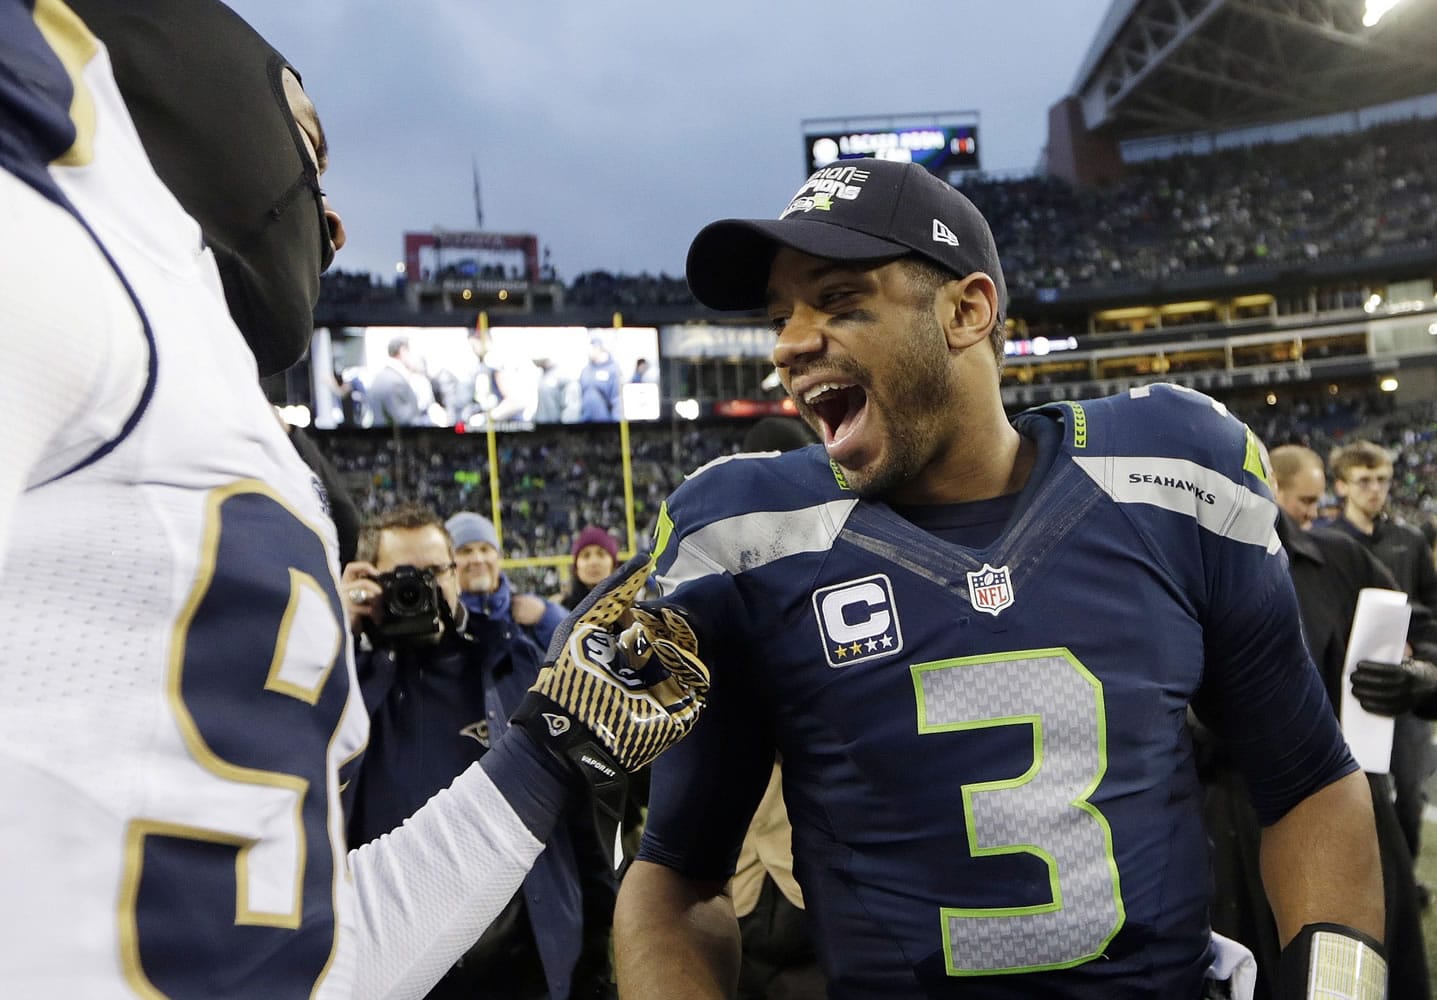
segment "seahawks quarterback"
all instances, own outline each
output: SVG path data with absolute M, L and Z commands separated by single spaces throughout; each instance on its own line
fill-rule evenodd
M 1008 421 L 998 392 L 1006 292 L 989 226 L 968 199 L 915 164 L 850 159 L 815 173 L 778 220 L 726 220 L 705 228 L 690 247 L 687 276 L 697 298 L 716 309 L 767 309 L 775 331 L 774 362 L 789 394 L 823 442 L 792 453 L 723 459 L 693 474 L 670 498 L 659 520 L 658 565 L 664 600 L 688 610 L 714 673 L 709 710 L 687 742 L 655 766 L 644 845 L 622 888 L 616 920 L 618 978 L 624 997 L 723 996 L 736 969 L 736 930 L 723 887 L 776 755 L 781 758 L 797 873 L 833 998 L 1203 997 L 1208 989 L 1242 990 L 1242 960 L 1208 930 L 1209 870 L 1187 719 L 1189 708 L 1236 744 L 1262 822 L 1264 874 L 1284 943 L 1281 996 L 1383 996 L 1382 895 L 1370 802 L 1303 644 L 1260 447 L 1241 424 L 1206 396 L 1162 384 L 1091 402 L 1047 406 Z

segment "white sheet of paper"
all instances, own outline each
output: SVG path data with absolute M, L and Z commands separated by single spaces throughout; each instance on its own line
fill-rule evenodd
M 1343 732 L 1358 764 L 1366 772 L 1389 773 L 1393 739 L 1393 718 L 1366 712 L 1352 695 L 1350 677 L 1357 663 L 1366 660 L 1395 663 L 1402 661 L 1411 610 L 1405 593 L 1385 589 L 1365 588 L 1359 594 L 1343 672 L 1341 715 Z

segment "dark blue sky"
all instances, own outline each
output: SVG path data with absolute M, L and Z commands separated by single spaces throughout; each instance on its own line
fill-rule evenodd
M 406 230 L 474 228 L 471 159 L 478 159 L 486 230 L 537 233 L 563 279 L 591 269 L 680 273 L 689 239 L 704 223 L 724 216 L 772 216 L 804 179 L 802 119 L 969 110 L 979 111 L 984 168 L 995 171 L 1031 171 L 1043 150 L 1048 107 L 1067 92 L 1109 2 L 1095 0 L 887 0 L 883 2 L 744 0 L 697 4 L 658 0 L 597 4 L 554 0 L 506 5 L 450 0 L 342 0 L 229 0 L 299 68 L 328 132 L 333 162 L 324 186 L 346 220 L 350 241 L 335 266 L 392 276 Z

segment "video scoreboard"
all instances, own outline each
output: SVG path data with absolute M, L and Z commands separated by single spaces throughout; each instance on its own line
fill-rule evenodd
M 946 181 L 955 173 L 980 169 L 980 149 L 977 123 L 951 124 L 915 124 L 898 127 L 847 129 L 826 128 L 817 122 L 804 122 L 804 141 L 806 175 L 838 161 L 867 157 L 917 163 Z

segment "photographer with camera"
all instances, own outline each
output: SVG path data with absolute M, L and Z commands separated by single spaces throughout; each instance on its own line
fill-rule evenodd
M 408 504 L 371 520 L 362 528 L 356 560 L 344 572 L 351 625 L 359 635 L 356 666 L 371 727 L 368 747 L 348 788 L 350 844 L 356 847 L 389 832 L 489 750 L 538 676 L 545 649 L 510 617 L 507 601 L 499 616 L 488 606 L 462 600 L 472 560 L 465 560 L 463 580 L 446 526 L 430 509 Z M 531 1000 L 612 996 L 608 941 L 617 883 L 587 803 L 577 799 L 566 811 L 518 893 L 478 941 L 436 986 L 428 996 Z M 465 541 L 473 545 L 476 525 L 465 519 L 458 524 Z

